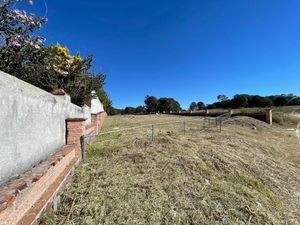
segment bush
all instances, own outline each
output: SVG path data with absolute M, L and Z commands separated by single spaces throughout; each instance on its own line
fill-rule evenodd
M 128 115 L 129 114 L 135 114 L 136 110 L 134 107 L 126 107 L 124 111 L 124 114 Z
M 135 110 L 135 114 L 141 115 L 146 114 L 146 108 L 143 106 L 138 106 Z

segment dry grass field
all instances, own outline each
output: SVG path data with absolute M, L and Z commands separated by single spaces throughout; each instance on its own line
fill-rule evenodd
M 278 124 L 285 127 L 293 127 L 297 126 L 297 125 L 300 120 L 300 106 L 284 106 L 280 107 L 274 107 L 270 108 L 273 110 L 273 121 Z M 247 108 L 245 109 L 241 109 L 236 111 L 249 112 L 254 111 L 263 111 L 267 109 L 254 108 L 250 109 L 251 108 Z
M 186 135 L 183 134 L 183 123 L 168 125 L 155 126 L 154 142 L 151 141 L 151 129 L 145 128 L 137 130 L 98 136 L 89 147 L 89 158 L 77 168 L 72 182 L 61 195 L 57 212 L 45 215 L 40 224 L 156 224 L 296 224 L 300 224 L 300 148 L 295 132 L 288 131 L 283 127 L 276 124 L 272 126 L 248 117 L 235 117 L 224 124 L 221 133 L 217 127 L 204 128 L 202 120 L 197 120 L 186 124 Z M 104 124 L 103 131 L 108 131 L 145 124 L 159 123 L 178 120 L 190 120 L 190 117 L 165 116 L 119 116 L 109 117 Z

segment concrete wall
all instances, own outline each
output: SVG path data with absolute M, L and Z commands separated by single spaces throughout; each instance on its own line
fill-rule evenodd
M 96 114 L 100 112 L 104 112 L 103 104 L 102 104 L 98 98 L 93 98 L 91 101 L 91 112 L 92 114 Z
M 36 87 L 0 71 L 0 184 L 1 184 L 27 170 L 40 161 L 45 159 L 50 155 L 54 153 L 66 143 L 66 118 L 87 118 L 86 125 L 91 124 L 91 111 L 93 110 L 88 107 L 81 108 L 71 103 L 69 96 L 55 96 Z
M 81 108 L 83 108 L 84 114 L 84 118 L 86 118 L 86 121 L 85 122 L 87 126 L 91 125 L 91 119 L 92 109 L 86 105 L 85 105 Z

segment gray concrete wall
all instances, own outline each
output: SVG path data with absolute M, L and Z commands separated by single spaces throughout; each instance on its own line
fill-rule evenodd
M 91 125 L 91 115 L 92 111 L 91 108 L 86 105 L 85 105 L 81 108 L 83 108 L 84 116 L 85 119 L 86 117 L 86 121 L 85 122 L 87 126 Z
M 89 117 L 86 123 L 90 123 L 90 113 L 91 109 L 85 109 L 72 104 L 68 96 L 55 96 L 36 87 L 0 71 L 0 184 L 1 184 L 27 170 L 40 161 L 45 159 L 56 151 L 65 144 L 66 126 L 66 118 L 78 118 Z

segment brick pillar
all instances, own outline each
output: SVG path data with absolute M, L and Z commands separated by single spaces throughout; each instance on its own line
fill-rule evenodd
M 80 160 L 82 159 L 81 142 L 81 138 L 85 133 L 85 118 L 71 118 L 67 119 L 67 144 L 70 145 L 74 145 L 75 147 L 75 151 L 76 155 Z
M 96 131 L 98 134 L 99 128 L 99 114 L 92 114 L 91 121 L 92 119 L 92 126 L 95 126 Z
M 98 132 L 100 130 L 102 125 L 101 118 L 101 113 L 99 113 L 97 114 L 98 122 Z
M 107 115 L 107 113 L 105 112 L 101 112 L 98 114 L 99 120 L 99 130 L 100 130 L 103 124 L 105 119 L 106 119 Z
M 272 116 L 272 110 L 268 110 L 266 113 L 266 122 L 271 125 L 272 125 L 273 121 Z

